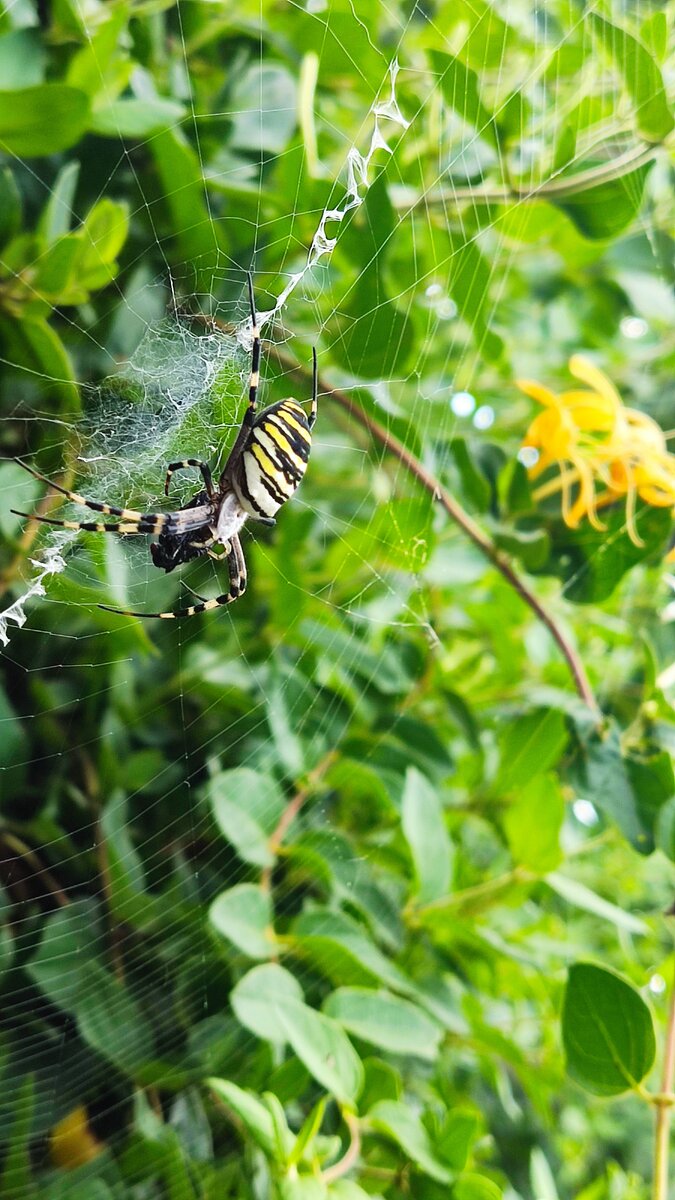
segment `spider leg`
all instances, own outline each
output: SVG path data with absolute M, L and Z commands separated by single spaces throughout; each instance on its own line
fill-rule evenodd
M 247 276 L 252 328 L 252 353 L 251 370 L 249 382 L 249 403 L 242 423 L 249 428 L 254 423 L 257 401 L 257 394 L 260 377 L 260 366 L 261 344 L 255 307 L 252 277 L 249 271 Z
M 72 530 L 82 530 L 92 532 L 113 532 L 127 534 L 139 534 L 158 531 L 161 526 L 146 524 L 139 522 L 116 522 L 112 523 L 98 522 L 79 522 L 50 518 L 36 513 L 31 514 L 11 509 L 12 514 L 31 520 L 35 520 L 55 527 Z
M 106 533 L 110 532 L 127 534 L 158 533 L 180 534 L 201 528 L 210 521 L 213 510 L 210 504 L 189 509 L 184 509 L 171 513 L 138 514 L 138 519 L 110 523 L 100 522 L 77 522 L 47 517 L 39 514 L 29 514 L 16 510 L 10 510 L 15 514 L 31 520 L 36 520 L 60 528 Z
M 316 348 L 312 348 L 313 368 L 312 376 L 313 380 L 312 397 L 312 405 L 308 421 L 309 429 L 312 429 L 316 420 L 318 408 L 318 369 Z
M 101 604 L 97 606 L 106 611 L 121 615 L 152 619 L 180 619 L 197 615 L 234 602 L 244 593 L 247 583 L 246 565 L 240 541 L 236 534 L 231 539 L 231 549 L 227 556 L 230 579 L 230 586 L 228 592 L 212 599 L 203 600 L 199 603 L 173 612 L 157 612 L 151 613 L 129 610 L 124 610 Z
M 170 464 L 167 469 L 165 483 L 164 487 L 165 495 L 169 495 L 169 486 L 172 475 L 175 471 L 191 467 L 195 467 L 200 470 L 204 483 L 207 494 L 211 499 L 214 495 L 214 491 L 210 467 L 205 462 L 192 458 L 179 461 Z
M 216 538 L 212 537 L 207 542 L 192 542 L 188 543 L 188 547 L 202 550 L 210 558 L 217 562 L 220 562 L 229 557 L 229 551 L 225 549 L 219 552 L 213 551 L 210 547 L 216 543 Z
M 37 479 L 45 483 L 50 487 L 63 495 L 76 504 L 87 507 L 102 514 L 117 516 L 126 520 L 133 520 L 148 519 L 145 515 L 136 510 L 120 508 L 88 499 L 57 484 L 19 459 L 15 459 L 16 463 Z

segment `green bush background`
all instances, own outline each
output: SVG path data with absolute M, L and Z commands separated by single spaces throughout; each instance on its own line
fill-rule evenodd
M 622 510 L 607 512 L 607 531 L 565 529 L 557 501 L 537 510 L 515 455 L 535 409 L 513 382 L 527 376 L 564 390 L 570 354 L 589 353 L 632 404 L 674 428 L 671 113 L 663 83 L 673 62 L 665 4 L 471 3 L 272 3 L 21 1 L 0 15 L 0 336 L 2 343 L 1 577 L 8 605 L 36 572 L 29 560 L 57 542 L 9 512 L 36 504 L 45 490 L 10 460 L 18 456 L 111 502 L 162 506 L 162 465 L 176 453 L 223 461 L 241 413 L 248 366 L 242 347 L 185 314 L 213 315 L 225 326 L 246 316 L 244 271 L 253 269 L 259 309 L 270 308 L 292 272 L 302 270 L 323 210 L 343 202 L 348 148 L 369 148 L 375 103 L 389 98 L 388 65 L 398 56 L 397 99 L 409 129 L 380 122 L 393 153 L 374 152 L 363 204 L 327 231 L 338 243 L 291 295 L 265 349 L 264 400 L 309 395 L 309 348 L 318 346 L 323 392 L 308 478 L 273 530 L 246 535 L 250 591 L 232 610 L 160 627 L 102 613 L 96 602 L 156 608 L 190 602 L 177 575 L 155 581 L 144 550 L 83 534 L 5 649 L 0 697 L 2 850 L 0 1196 L 62 1200 L 361 1200 L 365 1197 L 470 1200 L 635 1200 L 650 1193 L 653 1117 L 636 1088 L 662 1052 L 672 960 L 666 910 L 672 901 L 675 814 L 672 635 L 663 563 L 671 517 L 664 509 L 639 514 L 643 548 L 630 543 Z M 550 632 L 362 418 L 395 435 L 505 551 L 578 651 L 604 717 L 584 705 Z M 53 1127 L 84 1105 L 88 1127 L 69 1158 Z M 461 390 L 472 394 L 485 421 L 456 415 L 450 401 Z M 196 564 L 182 578 L 216 594 L 214 567 Z M 329 394 L 335 387 L 351 398 L 352 415 Z M 142 369 L 123 369 L 142 342 Z

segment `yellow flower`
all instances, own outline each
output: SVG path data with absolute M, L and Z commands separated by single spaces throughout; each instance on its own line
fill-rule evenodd
M 49 1138 L 49 1147 L 51 1160 L 54 1165 L 63 1169 L 72 1170 L 93 1160 L 102 1153 L 104 1146 L 92 1133 L 89 1126 L 86 1108 L 77 1106 L 52 1128 Z
M 519 380 L 516 385 L 545 408 L 534 418 L 524 438 L 524 446 L 536 450 L 539 457 L 528 473 L 534 480 L 550 467 L 557 467 L 559 474 L 538 487 L 533 494 L 536 500 L 560 491 L 563 520 L 574 529 L 585 516 L 596 529 L 605 528 L 598 516 L 598 508 L 621 500 L 625 500 L 627 532 L 636 545 L 642 545 L 635 523 L 636 498 L 656 507 L 675 507 L 675 455 L 669 453 L 663 431 L 650 416 L 625 406 L 611 381 L 591 361 L 575 354 L 569 361 L 569 372 L 588 387 L 556 394 L 535 381 Z

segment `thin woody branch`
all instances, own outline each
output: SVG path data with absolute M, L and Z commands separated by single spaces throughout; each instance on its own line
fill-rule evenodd
M 327 395 L 355 421 L 368 431 L 369 435 L 402 463 L 406 468 L 439 503 L 451 518 L 521 597 L 551 634 L 569 666 L 578 694 L 599 720 L 601 713 L 581 660 L 574 647 L 552 615 L 516 571 L 509 560 L 496 546 L 483 530 L 431 473 L 390 431 L 366 413 L 344 391 L 332 387 L 320 378 L 319 385 L 321 393 Z M 289 355 L 275 347 L 274 351 L 279 362 L 285 368 L 307 374 Z

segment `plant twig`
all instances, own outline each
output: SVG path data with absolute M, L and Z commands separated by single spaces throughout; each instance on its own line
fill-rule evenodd
M 69 898 L 54 877 L 50 870 L 43 865 L 35 851 L 19 837 L 8 830 L 4 829 L 0 832 L 0 839 L 16 856 L 30 866 L 34 875 L 42 881 L 60 907 L 67 907 L 70 903 Z
M 597 719 L 601 719 L 601 713 L 580 657 L 558 623 L 516 571 L 507 558 L 494 544 L 489 537 L 455 499 L 407 448 L 381 424 L 362 410 L 347 393 L 332 387 L 320 378 L 319 389 L 349 414 L 350 418 L 365 428 L 371 436 L 404 465 L 407 469 L 441 505 L 447 513 L 521 597 L 551 634 L 568 664 L 578 693 Z M 304 375 L 308 373 L 288 355 L 275 347 L 276 357 L 284 368 L 300 370 Z
M 654 1165 L 654 1181 L 653 1200 L 668 1200 L 669 1150 L 671 1115 L 674 1098 L 672 1094 L 675 1071 L 675 968 L 672 982 L 660 1093 L 649 1098 L 656 1108 Z
M 391 187 L 391 198 L 395 207 L 414 209 L 419 205 L 430 207 L 441 204 L 446 206 L 464 202 L 487 203 L 531 202 L 546 198 L 559 199 L 575 195 L 620 178 L 653 160 L 659 148 L 657 144 L 632 147 L 614 159 L 571 175 L 546 180 L 526 187 L 481 185 L 477 187 L 461 186 L 445 189 L 436 188 L 420 194 L 418 190 L 404 187 Z
M 61 502 L 62 498 L 56 491 L 48 487 L 34 506 L 34 515 L 29 518 L 18 539 L 19 551 L 0 574 L 0 597 L 4 595 L 16 577 L 30 552 L 35 541 L 43 526 L 37 517 L 47 515 Z M 55 482 L 66 488 L 72 487 L 73 477 L 73 467 L 68 467 L 57 476 Z
M 344 1176 L 355 1166 L 360 1154 L 361 1142 L 358 1118 L 348 1111 L 343 1111 L 342 1116 L 349 1133 L 350 1141 L 344 1155 L 334 1164 L 321 1172 L 321 1181 L 327 1184 Z
M 330 750 L 308 775 L 305 783 L 287 804 L 283 811 L 276 827 L 270 836 L 268 846 L 272 853 L 276 854 L 289 828 L 305 801 L 312 792 L 317 784 L 338 756 L 336 750 Z M 272 867 L 264 867 L 261 873 L 261 887 L 266 891 L 270 891 Z
M 419 460 L 386 428 L 363 411 L 346 392 L 331 386 L 319 376 L 318 384 L 320 393 L 328 396 L 390 453 L 400 461 L 406 468 L 441 505 L 452 519 L 499 572 L 535 614 L 542 624 L 548 629 L 566 661 L 572 675 L 578 695 L 586 704 L 598 722 L 603 718 L 580 657 L 572 644 L 556 621 L 502 553 L 483 530 Z M 269 348 L 273 350 L 279 364 L 286 370 L 295 371 L 309 379 L 309 372 L 290 355 L 272 343 Z M 228 333 L 232 333 L 232 326 L 218 319 L 200 314 L 191 314 L 192 318 L 205 325 L 214 326 Z

